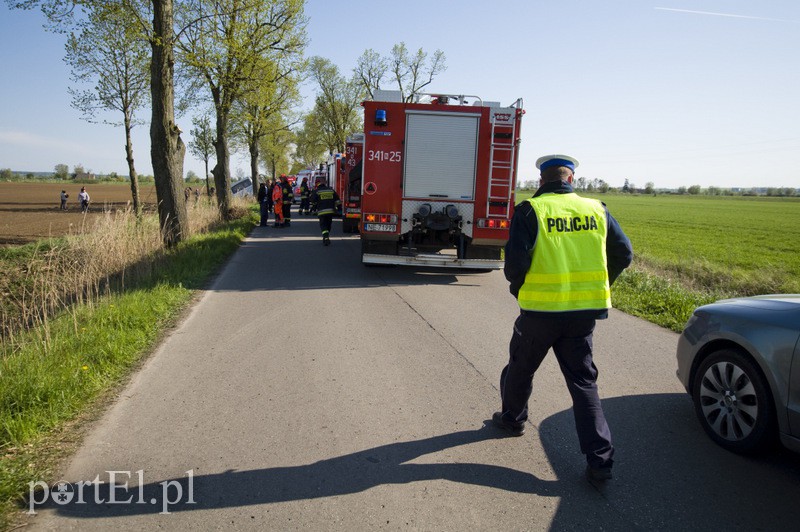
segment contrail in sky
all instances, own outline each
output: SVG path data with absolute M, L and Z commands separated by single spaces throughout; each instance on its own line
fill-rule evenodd
M 733 18 L 747 19 L 767 21 L 782 22 L 798 23 L 799 21 L 783 19 L 779 19 L 762 17 L 724 13 L 691 10 L 660 7 L 653 8 L 657 10 L 676 12 L 684 13 L 705 15 L 726 17 Z

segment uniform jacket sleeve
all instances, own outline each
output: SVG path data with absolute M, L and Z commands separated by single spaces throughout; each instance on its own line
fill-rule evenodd
M 614 282 L 622 272 L 626 268 L 631 264 L 633 257 L 633 249 L 630 241 L 616 220 L 611 215 L 606 207 L 607 229 L 606 251 L 607 257 L 607 266 L 610 285 Z
M 530 203 L 523 202 L 515 207 L 515 211 L 512 218 L 508 241 L 505 247 L 505 255 L 504 274 L 509 283 L 509 290 L 516 298 L 531 264 L 533 250 L 538 232 L 538 223 Z

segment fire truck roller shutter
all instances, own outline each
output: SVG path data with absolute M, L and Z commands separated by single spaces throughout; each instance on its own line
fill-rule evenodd
M 442 113 L 419 111 L 407 111 L 404 177 L 404 197 L 425 198 L 447 198 L 457 200 L 474 200 L 479 116 L 474 113 Z

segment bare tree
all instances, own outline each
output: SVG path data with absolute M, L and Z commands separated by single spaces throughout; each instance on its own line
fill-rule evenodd
M 131 133 L 134 126 L 142 123 L 135 119 L 135 112 L 145 104 L 148 99 L 150 55 L 147 44 L 136 29 L 136 21 L 128 10 L 120 9 L 118 4 L 110 3 L 91 12 L 79 24 L 80 30 L 71 32 L 66 45 L 66 62 L 71 66 L 71 80 L 83 84 L 90 83 L 94 85 L 93 90 L 69 88 L 72 99 L 72 106 L 82 112 L 86 121 L 95 122 L 100 111 L 119 111 L 122 115 L 122 121 L 100 120 L 104 123 L 123 126 L 126 140 L 125 149 L 128 166 L 133 208 L 138 217 L 141 213 L 138 179 L 134 163 Z
M 210 197 L 209 164 L 209 160 L 215 151 L 214 144 L 214 130 L 211 124 L 211 117 L 207 114 L 203 114 L 193 119 L 193 127 L 190 133 L 194 139 L 188 143 L 189 151 L 196 157 L 204 161 L 205 167 L 205 179 L 207 188 L 206 192 Z
M 403 41 L 394 45 L 388 57 L 383 57 L 372 49 L 368 49 L 360 56 L 354 69 L 354 75 L 360 86 L 370 98 L 374 97 L 374 91 L 380 89 L 385 77 L 389 77 L 389 81 L 395 84 L 397 88 L 401 93 L 403 101 L 410 102 L 426 87 L 431 84 L 435 77 L 446 70 L 446 59 L 444 53 L 438 49 L 431 56 L 420 47 L 412 56 Z

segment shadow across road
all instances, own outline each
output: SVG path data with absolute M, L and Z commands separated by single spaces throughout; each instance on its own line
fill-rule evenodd
M 558 508 L 551 523 L 551 530 L 593 529 L 616 530 L 793 530 L 800 519 L 800 457 L 782 449 L 763 457 L 744 457 L 729 453 L 710 442 L 695 420 L 688 397 L 680 394 L 656 394 L 605 399 L 605 409 L 614 434 L 617 451 L 614 480 L 603 486 L 592 485 L 583 478 L 583 459 L 579 452 L 571 410 L 562 411 L 542 421 L 537 433 L 558 480 L 544 480 L 525 470 L 494 465 L 491 453 L 479 463 L 407 463 L 419 457 L 496 438 L 502 435 L 486 420 L 480 429 L 462 431 L 423 439 L 384 445 L 303 465 L 226 472 L 173 479 L 146 484 L 142 489 L 144 504 L 97 504 L 92 501 L 60 506 L 50 503 L 62 515 L 77 518 L 110 518 L 163 512 L 164 482 L 171 482 L 171 513 L 270 504 L 358 493 L 377 486 L 439 480 L 482 486 L 508 493 L 559 498 Z M 98 500 L 109 500 L 108 485 L 102 485 Z M 480 508 L 484 501 L 465 502 L 468 506 Z M 127 495 L 138 499 L 138 488 L 131 488 Z M 536 438 L 537 432 L 530 429 L 524 438 Z M 497 439 L 495 446 L 505 445 L 507 440 Z M 190 489 L 194 503 L 186 503 Z M 178 485 L 183 498 L 177 502 Z
M 332 241 L 331 246 L 323 246 L 318 221 L 309 217 L 292 218 L 291 226 L 287 228 L 257 227 L 210 288 L 216 291 L 261 291 L 284 290 L 346 289 L 385 286 L 448 285 L 470 286 L 469 276 L 482 274 L 471 270 L 459 270 L 410 267 L 369 267 L 361 263 L 361 245 L 359 235 L 342 234 L 340 221 L 335 221 L 331 235 Z

